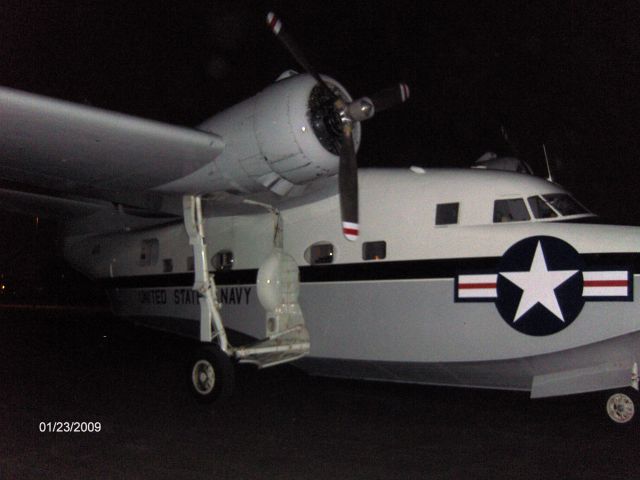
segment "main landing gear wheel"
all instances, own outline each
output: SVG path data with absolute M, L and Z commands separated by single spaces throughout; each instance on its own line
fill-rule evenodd
M 189 374 L 189 383 L 190 389 L 193 394 L 200 403 L 211 403 L 215 402 L 220 403 L 227 399 L 231 396 L 234 385 L 234 366 L 229 356 L 222 352 L 217 345 L 211 345 L 199 348 L 190 363 Z
M 608 415 L 611 420 L 619 424 L 629 424 L 635 416 L 636 410 L 634 399 L 635 396 L 629 392 L 614 392 L 607 397 L 606 404 L 606 410 Z

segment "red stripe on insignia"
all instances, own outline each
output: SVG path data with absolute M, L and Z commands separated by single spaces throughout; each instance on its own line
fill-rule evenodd
M 584 287 L 628 287 L 628 280 L 584 280 Z
M 497 284 L 495 283 L 468 283 L 464 284 L 459 284 L 458 287 L 460 289 L 492 289 L 497 288 Z
M 357 236 L 359 234 L 359 230 L 355 228 L 351 228 L 343 227 L 343 233 L 347 235 L 353 235 Z

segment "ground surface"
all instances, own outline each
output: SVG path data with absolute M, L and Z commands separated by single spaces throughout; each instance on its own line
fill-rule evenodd
M 618 428 L 605 421 L 602 405 L 582 399 L 530 401 L 525 394 L 343 381 L 309 377 L 288 366 L 257 372 L 245 367 L 238 371 L 238 390 L 224 408 L 203 407 L 194 403 L 184 385 L 184 350 L 172 340 L 159 335 L 121 330 L 115 336 L 107 315 L 52 311 L 0 310 L 0 479 L 58 478 L 205 479 L 386 479 L 519 478 L 631 479 L 640 477 L 640 429 Z M 40 433 L 40 423 L 56 421 L 101 422 L 100 433 Z

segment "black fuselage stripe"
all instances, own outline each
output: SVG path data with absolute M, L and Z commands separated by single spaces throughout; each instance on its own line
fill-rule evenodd
M 316 266 L 300 266 L 300 283 L 398 280 L 455 278 L 462 273 L 496 273 L 497 267 L 500 257 L 481 257 L 476 258 L 397 261 L 376 261 L 346 264 L 335 264 Z M 151 275 L 124 276 L 100 279 L 99 281 L 105 288 L 153 288 L 179 286 L 191 286 L 194 282 L 194 272 Z M 632 273 L 640 273 L 640 253 L 630 254 L 595 254 L 581 255 L 588 269 L 626 268 Z M 257 269 L 243 269 L 215 273 L 215 281 L 217 285 L 247 285 L 256 283 Z

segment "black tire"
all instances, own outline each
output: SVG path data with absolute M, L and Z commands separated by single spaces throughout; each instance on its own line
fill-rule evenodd
M 198 402 L 206 404 L 217 403 L 222 403 L 230 397 L 233 391 L 235 374 L 234 369 L 234 365 L 228 355 L 221 351 L 217 345 L 209 345 L 198 348 L 189 365 L 188 376 L 189 389 L 196 398 Z
M 615 425 L 628 426 L 633 425 L 638 423 L 640 416 L 640 405 L 638 392 L 630 388 L 622 388 L 605 392 L 603 396 L 605 408 L 609 422 Z

